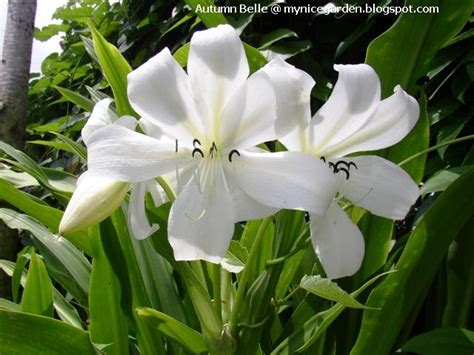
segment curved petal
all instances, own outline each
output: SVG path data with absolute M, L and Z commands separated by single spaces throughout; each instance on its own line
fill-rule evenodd
M 89 138 L 94 132 L 103 127 L 109 124 L 111 124 L 119 118 L 117 116 L 109 107 L 112 102 L 112 99 L 108 98 L 100 101 L 96 103 L 90 116 L 86 123 L 82 129 L 81 134 L 83 141 L 88 146 Z
M 334 67 L 339 73 L 339 77 L 332 93 L 328 100 L 314 116 L 311 122 L 310 135 L 312 149 L 320 156 L 324 154 L 318 154 L 327 147 L 338 143 L 350 136 L 366 123 L 366 122 L 377 108 L 380 102 L 381 94 L 380 82 L 378 77 L 374 70 L 369 66 L 365 64 L 360 64 L 356 65 L 335 65 Z
M 163 134 L 163 130 L 155 124 L 147 119 L 142 117 L 138 122 L 139 126 L 143 133 L 149 136 L 154 138 L 159 139 L 161 138 Z
M 128 75 L 128 95 L 134 110 L 146 119 L 164 129 L 168 135 L 179 140 L 183 140 L 191 143 L 194 138 L 200 138 L 203 131 L 200 118 L 196 112 L 195 102 L 188 76 L 175 60 L 167 48 L 160 52 Z
M 326 148 L 324 155 L 332 157 L 340 157 L 355 152 L 375 150 L 382 149 L 393 145 L 397 143 L 405 137 L 409 133 L 416 123 L 419 117 L 419 106 L 416 100 L 405 92 L 400 86 L 396 86 L 394 94 L 382 101 L 377 109 L 367 122 L 354 134 L 338 144 Z
M 315 83 L 312 77 L 305 72 L 296 68 L 279 58 L 272 61 L 262 68 L 261 70 L 268 74 L 275 92 L 277 112 L 277 119 L 275 125 L 276 134 L 280 141 L 291 151 L 305 151 L 308 143 L 308 126 L 311 118 L 310 101 L 311 91 Z
M 411 207 L 416 201 L 419 195 L 419 190 L 416 184 L 404 170 L 391 162 L 385 159 L 375 156 L 362 156 L 353 158 L 343 159 L 348 162 L 352 161 L 357 165 L 357 169 L 351 168 L 350 173 L 350 178 L 344 186 L 342 192 L 344 196 L 356 205 L 366 209 L 376 215 L 393 219 L 404 219 Z
M 250 196 L 239 187 L 233 180 L 233 175 L 226 174 L 227 179 L 227 183 L 230 188 L 230 191 L 233 209 L 234 217 L 235 217 L 234 221 L 236 222 L 262 219 L 272 215 L 277 212 L 280 208 L 270 207 L 259 202 Z
M 206 260 L 213 263 L 219 263 L 227 250 L 234 231 L 234 218 L 231 197 L 227 190 L 223 174 L 218 170 L 217 163 L 207 162 L 209 171 L 208 172 L 206 186 L 200 191 L 201 184 L 194 179 L 189 182 L 178 196 L 171 209 L 168 224 L 168 231 L 169 241 L 173 249 L 175 260 Z
M 359 229 L 339 206 L 335 200 L 329 207 L 325 216 L 323 217 L 311 215 L 311 234 L 313 245 L 328 278 L 335 279 L 353 275 L 358 271 L 362 263 L 365 251 L 365 241 Z
M 180 147 L 177 153 L 175 140 L 165 138 L 158 140 L 117 125 L 111 125 L 102 128 L 91 136 L 88 149 L 88 168 L 96 173 L 116 179 L 132 182 L 143 182 L 177 169 L 192 162 L 191 151 L 185 147 Z
M 276 140 L 275 125 L 276 116 L 274 92 L 268 77 L 263 71 L 258 71 L 251 76 L 245 83 L 232 97 L 223 112 L 220 127 L 222 141 L 222 145 L 231 149 L 245 149 L 267 141 Z
M 106 176 L 101 176 L 87 171 L 78 178 L 76 190 L 68 204 L 60 223 L 59 230 L 59 234 L 72 232 L 88 228 L 90 226 L 100 222 L 106 218 L 119 207 L 128 190 L 129 186 L 127 182 L 114 180 Z
M 131 193 L 128 211 L 128 223 L 132 234 L 136 239 L 141 240 L 147 238 L 159 229 L 159 224 L 153 224 L 151 226 L 146 216 L 145 202 L 145 198 L 146 188 L 147 183 L 138 183 L 132 185 Z
M 330 169 L 320 159 L 305 153 L 293 152 L 265 153 L 255 153 L 241 151 L 240 156 L 234 155 L 232 162 L 227 161 L 226 168 L 228 175 L 232 176 L 237 185 L 252 198 L 265 205 L 278 208 L 305 210 L 316 214 L 323 215 L 335 195 L 336 189 L 336 182 Z
M 220 117 L 221 113 L 228 101 L 233 95 L 245 82 L 249 74 L 249 69 L 243 46 L 237 33 L 230 25 L 220 25 L 216 27 L 202 31 L 197 32 L 193 35 L 191 40 L 188 61 L 188 72 L 192 85 L 195 94 L 197 94 L 205 101 L 208 111 L 209 117 L 202 119 L 206 120 L 205 125 L 207 131 L 211 130 L 213 126 Z

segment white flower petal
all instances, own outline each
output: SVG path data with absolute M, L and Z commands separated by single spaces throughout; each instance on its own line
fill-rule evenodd
M 218 171 L 218 164 L 211 161 L 203 164 L 210 164 L 206 182 L 201 193 L 197 180 L 193 179 L 186 185 L 172 206 L 169 218 L 168 229 L 169 241 L 173 249 L 175 260 L 204 260 L 214 263 L 219 263 L 227 250 L 234 231 L 234 218 L 231 197 L 225 186 L 225 182 L 222 173 Z
M 416 184 L 404 170 L 391 162 L 385 159 L 375 156 L 362 156 L 360 157 L 348 158 L 343 160 L 350 162 L 351 161 L 357 165 L 357 169 L 352 167 L 350 170 L 350 177 L 344 186 L 342 193 L 344 197 L 348 199 L 356 205 L 366 209 L 376 215 L 393 219 L 404 219 L 411 207 L 416 201 L 419 195 L 419 190 Z
M 262 219 L 272 215 L 278 211 L 278 208 L 270 207 L 262 204 L 251 197 L 240 188 L 236 185 L 231 187 L 232 191 L 231 192 L 235 221 L 236 222 Z
M 334 67 L 339 73 L 339 77 L 332 93 L 328 100 L 315 115 L 312 120 L 310 129 L 313 151 L 318 152 L 324 151 L 326 147 L 334 145 L 340 142 L 350 136 L 366 123 L 366 122 L 377 108 L 380 101 L 381 93 L 380 82 L 378 77 L 374 70 L 369 66 L 365 64 L 357 65 L 335 65 Z
M 367 122 L 354 134 L 338 144 L 331 147 L 328 146 L 323 154 L 333 157 L 340 157 L 355 152 L 383 149 L 397 143 L 401 140 L 409 133 L 416 123 L 419 117 L 419 106 L 416 100 L 405 92 L 401 87 L 397 86 L 393 95 L 382 101 L 377 109 Z
M 165 203 L 169 201 L 169 200 L 166 194 L 159 184 L 154 180 L 151 180 L 146 183 L 146 191 L 150 193 L 153 200 L 154 206 L 158 207 Z
M 175 151 L 176 145 L 175 140 L 165 138 L 158 140 L 117 125 L 111 125 L 102 128 L 91 136 L 88 149 L 88 162 L 89 170 L 118 180 L 122 180 L 132 182 L 140 182 L 149 180 L 177 169 L 192 162 L 191 151 L 185 147 L 180 147 L 178 153 Z
M 330 169 L 320 159 L 305 153 L 293 152 L 265 153 L 253 153 L 246 151 L 241 151 L 240 156 L 234 155 L 231 163 L 227 161 L 226 168 L 228 174 L 234 178 L 237 185 L 250 196 L 254 199 L 265 205 L 277 208 L 295 209 L 304 210 L 323 215 L 335 194 L 336 188 L 336 182 Z
M 305 151 L 307 143 L 308 127 L 311 118 L 310 101 L 311 91 L 315 83 L 311 76 L 280 59 L 275 59 L 262 68 L 261 70 L 268 74 L 273 86 L 276 98 L 277 114 L 277 119 L 275 125 L 276 134 L 281 142 L 286 146 L 288 150 L 297 151 Z
M 143 133 L 154 138 L 160 139 L 162 137 L 163 133 L 162 129 L 152 122 L 147 119 L 142 117 L 138 122 L 139 126 Z
M 311 235 L 314 248 L 323 266 L 328 278 L 335 279 L 353 275 L 358 271 L 362 263 L 365 251 L 365 244 L 364 239 L 359 229 L 339 206 L 335 200 L 331 204 L 324 217 L 318 216 L 311 214 Z
M 188 76 L 175 60 L 166 47 L 158 54 L 139 67 L 128 75 L 128 95 L 134 110 L 146 119 L 162 128 L 168 135 L 191 144 L 194 138 L 201 138 L 202 128 L 201 121 L 195 109 L 195 102 Z
M 213 125 L 218 121 L 223 110 L 228 101 L 233 95 L 245 82 L 249 74 L 249 69 L 243 46 L 236 31 L 230 25 L 221 25 L 204 31 L 195 32 L 191 40 L 188 61 L 188 72 L 192 85 L 195 94 L 200 96 L 206 104 L 208 110 L 209 118 L 201 117 L 205 121 L 205 126 L 207 130 L 212 129 Z
M 275 125 L 276 116 L 274 92 L 268 77 L 263 71 L 258 71 L 251 76 L 245 83 L 232 97 L 223 112 L 220 127 L 220 141 L 223 146 L 241 149 L 245 149 L 267 141 L 276 140 Z
M 103 127 L 107 125 L 111 124 L 118 119 L 117 115 L 113 113 L 113 111 L 109 109 L 110 104 L 112 103 L 112 99 L 108 98 L 100 101 L 95 105 L 91 114 L 86 123 L 82 129 L 81 134 L 83 140 L 86 145 L 88 144 L 89 138 L 94 132 Z
M 145 195 L 147 183 L 138 183 L 132 185 L 130 200 L 128 210 L 128 222 L 130 230 L 132 234 L 136 239 L 141 240 L 147 238 L 159 229 L 159 225 L 155 224 L 151 225 L 150 224 L 146 216 L 145 201 Z
M 127 182 L 117 180 L 95 174 L 88 171 L 80 176 L 77 182 L 77 186 L 71 199 L 68 204 L 60 223 L 59 230 L 59 234 L 67 233 L 85 229 L 92 225 L 100 222 L 106 218 L 119 207 L 128 190 L 129 186 Z

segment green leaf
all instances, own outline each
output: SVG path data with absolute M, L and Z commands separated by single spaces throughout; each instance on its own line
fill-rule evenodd
M 291 355 L 291 354 L 303 352 L 311 346 L 326 330 L 336 319 L 346 307 L 342 304 L 338 303 L 327 310 L 314 315 L 306 321 L 288 337 L 281 341 L 279 345 L 272 351 L 271 355 L 284 354 Z M 368 281 L 358 289 L 350 294 L 354 298 L 358 296 L 380 278 L 394 271 L 390 271 L 377 275 Z M 368 312 L 377 312 L 373 310 L 368 310 Z
M 81 107 L 84 111 L 88 112 L 92 112 L 94 105 L 92 101 L 78 93 L 68 89 L 56 86 L 53 86 L 64 98 L 78 106 Z
M 339 303 L 347 307 L 363 309 L 374 309 L 371 307 L 367 307 L 360 303 L 344 290 L 341 288 L 334 282 L 329 279 L 323 278 L 319 275 L 310 276 L 306 275 L 302 278 L 299 286 L 305 290 L 317 296 Z
M 77 311 L 62 295 L 57 289 L 53 287 L 53 306 L 59 317 L 61 319 L 65 322 L 77 328 L 82 329 L 82 321 Z M 18 267 L 15 263 L 5 260 L 0 260 L 0 269 L 4 271 L 8 276 L 12 277 L 18 268 Z M 22 268 L 20 275 L 20 282 L 22 286 L 25 286 L 27 276 L 26 272 Z M 10 309 L 16 311 L 20 311 L 20 307 L 18 304 L 18 309 Z
M 12 298 L 14 302 L 18 302 L 19 298 L 19 290 L 25 268 L 28 263 L 29 259 L 27 256 L 30 252 L 33 247 L 29 246 L 23 249 L 18 255 L 15 267 L 13 272 L 11 285 L 12 291 Z M 26 280 L 23 281 L 26 282 Z
M 469 169 L 469 166 L 465 167 L 459 167 L 446 170 L 441 170 L 439 171 L 424 183 L 420 190 L 420 195 L 425 195 L 434 192 L 438 192 L 445 191 L 461 174 Z
M 36 39 L 40 41 L 46 41 L 60 32 L 65 32 L 69 30 L 70 26 L 67 24 L 51 24 L 40 28 L 42 29 L 35 28 L 34 37 Z
M 51 317 L 53 317 L 53 286 L 43 263 L 33 250 L 30 253 L 31 259 L 26 281 L 22 298 L 21 307 L 22 312 L 31 313 Z
M 32 218 L 9 209 L 0 208 L 0 218 L 10 229 L 21 229 L 30 232 L 34 238 L 35 245 L 45 260 L 49 273 L 80 301 L 85 301 L 88 290 L 90 269 L 90 264 L 83 254 L 68 241 L 52 234 L 47 229 Z
M 147 308 L 138 308 L 136 311 L 141 318 L 145 319 L 148 325 L 162 334 L 176 341 L 189 351 L 193 353 L 199 353 L 207 351 L 203 336 L 198 332 L 173 318 L 163 313 L 153 309 Z
M 238 273 L 242 271 L 244 267 L 248 257 L 248 250 L 237 241 L 232 240 L 230 246 L 221 262 L 221 267 L 225 270 L 232 273 Z
M 36 219 L 49 228 L 52 232 L 56 232 L 63 214 L 62 212 L 43 203 L 35 197 L 17 189 L 5 180 L 0 179 L 0 199 L 5 201 L 14 206 L 31 217 Z M 92 255 L 92 250 L 89 238 L 86 232 L 75 232 L 73 233 L 68 233 L 63 236 L 80 249 L 89 255 Z
M 116 47 L 105 40 L 105 39 L 95 28 L 91 27 L 94 48 L 103 74 L 107 80 L 111 87 L 113 92 L 117 110 L 118 116 L 129 115 L 136 115 L 131 106 L 128 100 L 127 91 L 127 76 L 131 71 L 131 67 Z
M 281 28 L 264 35 L 261 40 L 260 43 L 259 50 L 263 50 L 275 43 L 283 39 L 293 37 L 298 38 L 298 35 L 293 31 L 289 29 L 283 28 Z
M 249 65 L 250 73 L 252 73 L 256 71 L 265 65 L 267 62 L 266 58 L 261 54 L 259 50 L 246 43 L 243 43 L 246 55 Z
M 57 150 L 62 150 L 70 153 L 74 153 L 75 152 L 71 149 L 70 149 L 68 145 L 62 142 L 45 140 L 35 140 L 31 141 L 27 141 L 27 144 L 32 144 L 45 146 L 53 148 Z
M 472 252 L 474 249 L 474 217 L 471 217 L 457 237 L 450 245 L 447 258 L 447 297 L 442 322 L 442 327 L 467 327 L 473 306 L 472 301 L 474 298 L 474 258 L 472 258 Z
M 223 14 L 216 12 L 206 13 L 210 11 L 204 11 L 215 4 L 213 0 L 186 0 L 186 2 L 207 27 L 208 28 L 214 27 L 223 24 L 227 24 L 227 21 Z
M 89 334 L 85 331 L 78 329 L 60 321 L 51 318 L 35 315 L 17 312 L 2 310 L 0 308 L 0 353 L 15 355 L 28 354 L 37 354 L 60 355 L 69 354 L 94 355 L 95 352 L 92 345 L 89 340 Z
M 3 298 L 0 298 L 0 310 L 4 310 L 11 311 L 20 312 L 21 310 L 21 308 L 19 304 L 13 302 Z
M 77 143 L 71 139 L 59 133 L 55 132 L 48 132 L 54 135 L 65 144 L 72 153 L 75 154 L 80 157 L 83 161 L 87 161 L 87 152 L 86 148 L 82 145 Z
M 402 347 L 403 351 L 428 355 L 444 355 L 448 354 L 453 355 L 465 355 L 474 353 L 474 332 L 466 329 L 446 328 L 441 328 L 416 336 L 405 343 Z
M 102 239 L 104 239 L 108 236 L 100 233 L 98 225 L 91 228 L 93 230 L 92 237 L 93 255 L 92 270 L 90 280 L 89 301 L 90 323 L 90 333 L 91 341 L 96 344 L 108 344 L 107 349 L 107 354 L 128 354 L 129 341 L 128 336 L 128 326 L 127 319 L 121 308 L 121 287 L 120 280 L 114 272 L 105 252 Z
M 439 14 L 402 14 L 392 27 L 372 42 L 368 48 L 366 62 L 372 65 L 382 79 L 383 94 L 384 98 L 390 94 L 397 83 L 413 94 L 416 89 L 416 81 L 428 71 L 430 62 L 438 50 L 461 30 L 471 15 L 474 1 L 470 0 L 435 0 L 428 3 L 439 7 Z M 408 0 L 405 5 L 414 7 L 426 5 L 426 0 Z
M 460 177 L 434 202 L 413 231 L 395 268 L 398 272 L 390 276 L 370 293 L 367 304 L 371 306 L 382 308 L 377 312 L 364 312 L 360 332 L 351 354 L 355 355 L 371 353 L 383 354 L 389 352 L 397 338 L 398 334 L 431 281 L 446 253 L 450 244 L 474 213 L 474 186 L 472 182 L 474 178 L 474 168 L 472 168 Z M 462 208 L 453 208 L 453 206 L 462 206 Z M 390 327 L 385 326 L 390 323 Z
M 15 187 L 20 189 L 25 187 L 34 186 L 39 186 L 38 181 L 29 174 L 24 172 L 17 172 L 5 167 L 0 166 L 0 179 L 3 179 L 11 183 Z

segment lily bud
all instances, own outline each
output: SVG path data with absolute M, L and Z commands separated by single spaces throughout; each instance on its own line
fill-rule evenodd
M 114 180 L 106 177 L 85 173 L 79 178 L 77 187 L 65 211 L 59 227 L 59 235 L 80 230 L 81 230 L 100 222 L 109 216 L 119 207 L 127 192 L 130 184 L 126 182 Z

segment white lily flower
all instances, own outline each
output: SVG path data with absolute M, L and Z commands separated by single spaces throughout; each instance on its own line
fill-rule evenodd
M 195 33 L 191 40 L 187 73 L 178 65 L 167 48 L 128 75 L 128 95 L 134 110 L 142 116 L 144 135 L 116 125 L 107 126 L 93 134 L 88 148 L 89 170 L 117 179 L 138 183 L 166 174 L 175 173 L 179 187 L 177 198 L 171 209 L 168 226 L 169 240 L 177 260 L 192 260 L 201 259 L 216 263 L 220 262 L 227 249 L 233 234 L 235 222 L 263 218 L 282 208 L 307 210 L 323 216 L 333 196 L 337 185 L 331 173 L 324 163 L 307 154 L 295 152 L 269 153 L 254 147 L 261 143 L 276 139 L 274 124 L 276 117 L 274 92 L 265 71 L 258 71 L 249 77 L 249 69 L 243 46 L 236 32 L 231 26 L 223 25 Z
M 87 171 L 78 178 L 76 189 L 65 211 L 59 227 L 59 234 L 77 231 L 98 223 L 105 219 L 119 207 L 130 187 L 130 182 L 111 178 L 106 175 Z M 147 237 L 158 229 L 158 225 L 149 225 L 145 213 L 144 196 L 146 191 L 151 192 L 156 205 L 161 205 L 165 200 L 162 193 L 158 190 L 155 182 L 146 182 L 131 185 L 131 196 L 128 211 L 128 222 L 131 232 L 139 239 Z M 119 118 L 110 107 L 112 99 L 104 99 L 96 104 L 91 115 L 82 130 L 81 135 L 85 145 L 89 145 L 90 137 L 97 131 L 108 125 L 117 125 L 134 131 L 137 123 L 136 119 L 131 116 L 123 116 Z
M 359 229 L 339 206 L 338 199 L 344 198 L 376 215 L 392 219 L 403 219 L 419 196 L 419 190 L 416 184 L 405 171 L 388 160 L 375 156 L 346 157 L 351 153 L 381 149 L 394 145 L 406 136 L 417 122 L 419 115 L 419 107 L 417 101 L 397 86 L 393 95 L 381 101 L 380 81 L 374 70 L 366 64 L 354 65 L 336 65 L 335 70 L 339 71 L 339 78 L 329 99 L 316 113 L 311 120 L 309 100 L 314 81 L 308 74 L 278 59 L 266 68 L 274 83 L 278 102 L 289 102 L 293 104 L 279 106 L 276 130 L 280 136 L 280 141 L 291 151 L 300 151 L 307 152 L 322 159 L 332 171 L 339 186 L 338 196 L 331 204 L 325 216 L 311 215 L 311 229 L 313 245 L 329 278 L 338 278 L 354 274 L 360 267 L 364 254 L 364 239 Z M 288 134 L 287 126 L 294 126 Z

